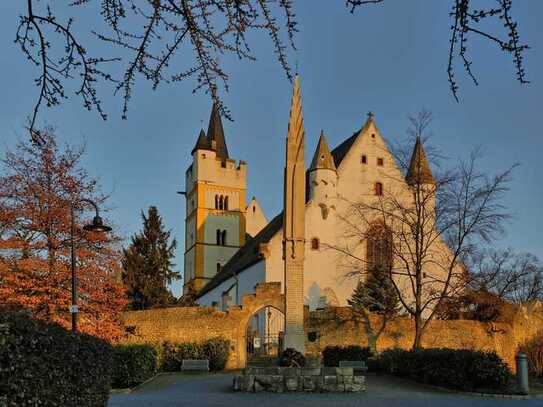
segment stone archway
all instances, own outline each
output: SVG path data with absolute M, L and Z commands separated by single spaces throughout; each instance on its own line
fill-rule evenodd
M 278 357 L 283 347 L 285 316 L 282 312 L 273 306 L 267 305 L 254 313 L 249 320 L 245 331 L 246 333 L 246 364 L 266 364 Z
M 241 317 L 238 323 L 237 346 L 239 367 L 246 366 L 248 358 L 248 339 L 247 331 L 253 322 L 255 315 L 262 315 L 262 311 L 266 312 L 272 310 L 272 317 L 281 315 L 284 322 L 284 296 L 281 292 L 281 283 L 277 282 L 261 283 L 256 285 L 254 294 L 244 295 L 241 302 Z M 260 338 L 260 346 L 264 345 L 263 340 L 272 340 L 276 339 L 279 343 L 279 333 L 277 333 L 277 339 L 271 335 L 267 339 L 265 336 Z M 278 331 L 280 322 L 276 321 L 276 324 L 273 329 Z M 267 328 L 267 320 L 264 318 L 264 329 L 264 333 Z

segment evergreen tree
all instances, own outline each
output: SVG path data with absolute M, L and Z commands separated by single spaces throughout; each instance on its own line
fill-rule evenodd
M 360 281 L 354 291 L 348 302 L 351 307 L 357 311 L 365 310 L 369 312 L 390 317 L 396 316 L 399 312 L 400 308 L 399 299 L 395 288 L 390 278 L 384 270 L 377 269 L 369 273 L 365 281 Z
M 170 237 L 171 231 L 165 231 L 161 216 L 155 206 L 151 206 L 146 217 L 142 210 L 143 228 L 142 233 L 137 234 L 132 237 L 130 246 L 123 250 L 123 281 L 127 288 L 127 295 L 130 302 L 127 308 L 135 310 L 139 310 L 175 304 L 176 300 L 168 287 L 172 280 L 179 279 L 179 273 L 172 270 L 174 265 L 172 261 L 177 242 L 174 238 L 170 244 Z
M 383 268 L 378 268 L 369 273 L 365 281 L 360 281 L 354 291 L 347 303 L 354 309 L 355 313 L 362 316 L 369 347 L 373 354 L 377 354 L 377 340 L 383 332 L 388 322 L 397 316 L 400 310 L 399 298 L 390 276 Z M 370 318 L 370 313 L 378 314 L 380 317 L 377 325 Z

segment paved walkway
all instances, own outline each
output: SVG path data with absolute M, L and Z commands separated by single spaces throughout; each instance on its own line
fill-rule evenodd
M 211 374 L 209 375 L 163 375 L 133 393 L 114 395 L 109 400 L 108 407 L 187 406 L 210 407 L 218 406 L 251 407 L 267 407 L 308 406 L 306 407 L 335 406 L 394 407 L 429 406 L 446 407 L 473 406 L 478 407 L 503 406 L 542 407 L 543 399 L 513 400 L 492 398 L 472 397 L 430 389 L 408 381 L 391 377 L 375 376 L 367 376 L 368 390 L 364 394 L 323 394 L 297 393 L 283 394 L 261 393 L 238 393 L 231 390 L 233 376 L 229 374 Z

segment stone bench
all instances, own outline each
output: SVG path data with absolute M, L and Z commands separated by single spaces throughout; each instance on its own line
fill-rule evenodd
M 194 372 L 201 371 L 209 372 L 209 360 L 197 360 L 189 359 L 185 360 L 185 358 L 182 362 L 181 370 L 184 371 L 190 371 Z
M 344 361 L 339 361 L 339 367 L 353 368 L 354 375 L 364 375 L 366 374 L 368 369 L 364 361 L 348 361 L 342 360 Z

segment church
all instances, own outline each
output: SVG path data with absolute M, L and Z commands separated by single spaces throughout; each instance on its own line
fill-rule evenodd
M 232 304 L 240 305 L 243 294 L 253 293 L 257 282 L 281 282 L 284 291 L 285 264 L 283 254 L 283 211 L 268 221 L 255 197 L 247 202 L 246 191 L 247 162 L 241 160 L 237 161 L 229 156 L 225 133 L 217 106 L 213 106 L 207 132 L 201 131 L 192 152 L 192 162 L 185 174 L 186 207 L 184 275 L 184 293 L 195 291 L 199 305 L 219 307 L 225 311 Z M 375 116 L 370 112 L 364 124 L 335 148 L 330 149 L 325 134 L 321 132 L 309 167 L 305 172 L 305 238 L 303 268 L 303 302 L 311 309 L 346 305 L 361 277 L 350 275 L 336 249 L 346 239 L 344 224 L 349 205 L 360 200 L 378 200 L 387 189 L 401 196 L 410 196 L 410 173 L 402 174 L 377 126 Z M 410 164 L 417 163 L 425 183 L 432 184 L 434 180 L 421 142 L 417 138 Z M 357 249 L 359 258 L 366 259 L 368 264 L 383 260 L 387 255 L 382 244 L 373 244 L 369 241 Z M 293 92 L 290 121 L 293 122 L 292 107 L 299 104 L 301 121 L 301 97 L 299 88 Z M 438 240 L 439 252 L 449 252 L 448 246 Z

